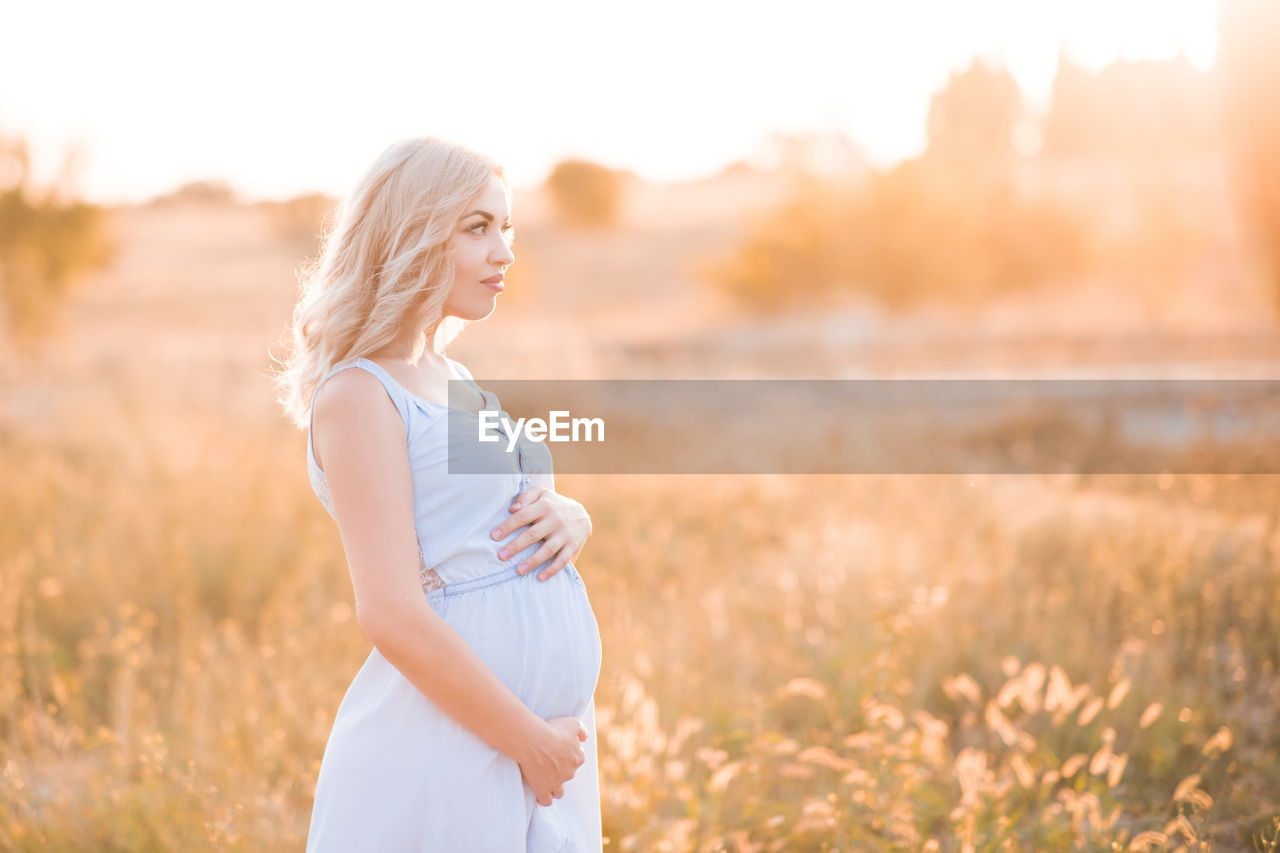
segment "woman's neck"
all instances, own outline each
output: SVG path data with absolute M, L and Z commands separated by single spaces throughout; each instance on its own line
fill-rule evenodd
M 434 341 L 434 336 L 423 332 L 412 342 L 395 342 L 384 347 L 373 354 L 378 357 L 403 363 L 415 367 L 420 367 L 426 361 L 433 361 L 439 364 L 444 364 L 444 355 L 432 347 L 427 346 L 428 339 Z

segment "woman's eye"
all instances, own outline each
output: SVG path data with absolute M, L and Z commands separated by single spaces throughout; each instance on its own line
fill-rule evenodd
M 486 222 L 481 221 L 476 223 L 468 228 L 468 231 L 479 234 L 483 234 L 487 226 Z M 481 229 L 478 232 L 477 229 Z

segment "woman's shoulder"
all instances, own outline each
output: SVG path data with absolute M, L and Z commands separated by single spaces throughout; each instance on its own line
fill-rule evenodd
M 323 400 L 343 402 L 364 402 L 382 392 L 383 383 L 375 373 L 366 369 L 351 369 L 364 367 L 360 362 L 351 362 L 334 369 L 321 384 L 317 392 L 317 405 Z
M 383 412 L 394 417 L 379 401 L 389 398 L 395 405 L 395 411 L 401 410 L 401 402 L 396 397 L 396 388 L 375 371 L 367 369 L 364 364 L 353 362 L 336 370 L 327 377 L 317 390 L 313 408 L 313 417 L 329 421 L 351 418 L 357 420 L 363 419 L 373 412 Z
M 351 452 L 366 459 L 383 448 L 394 446 L 388 439 L 405 431 L 408 427 L 401 425 L 403 414 L 400 403 L 392 397 L 387 405 L 389 393 L 377 375 L 365 370 L 342 369 L 331 374 L 318 388 L 313 401 L 309 431 L 310 452 L 323 476 L 327 458 L 336 451 Z

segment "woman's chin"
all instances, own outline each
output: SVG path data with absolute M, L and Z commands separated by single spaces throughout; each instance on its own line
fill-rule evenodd
M 457 305 L 446 307 L 443 312 L 443 316 L 452 316 L 469 322 L 473 322 L 487 318 L 496 310 L 498 293 L 494 293 L 486 297 L 482 297 L 465 305 Z
M 487 305 L 481 305 L 476 307 L 463 316 L 464 319 L 473 322 L 487 318 L 496 311 L 497 303 L 496 297 L 489 300 Z

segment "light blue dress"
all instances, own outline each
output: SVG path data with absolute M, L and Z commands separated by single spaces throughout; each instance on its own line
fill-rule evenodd
M 493 474 L 449 474 L 448 429 L 476 423 L 474 414 L 420 398 L 403 387 L 375 362 L 359 358 L 332 371 L 362 368 L 378 378 L 403 418 L 413 481 L 415 526 L 420 549 L 420 576 L 428 603 L 532 711 L 543 718 L 576 715 L 588 730 L 585 761 L 551 806 L 539 806 L 514 760 L 494 749 L 440 710 L 374 648 L 344 695 L 323 754 L 306 848 L 309 853 L 428 851 L 575 853 L 603 849 L 593 696 L 601 665 L 600 635 L 583 580 L 571 562 L 546 582 L 537 580 L 537 568 L 522 577 L 514 568 L 542 545 L 536 542 L 503 562 L 496 553 L 527 528 L 519 528 L 497 542 L 489 532 L 509 517 L 508 504 L 528 484 L 554 486 L 547 445 L 525 440 L 518 454 L 506 452 L 506 439 L 492 445 Z M 316 462 L 308 428 L 308 467 L 314 491 L 331 516 L 335 514 L 323 472 Z M 449 358 L 452 369 L 484 394 L 487 410 L 502 410 L 495 395 L 478 387 L 467 368 Z

